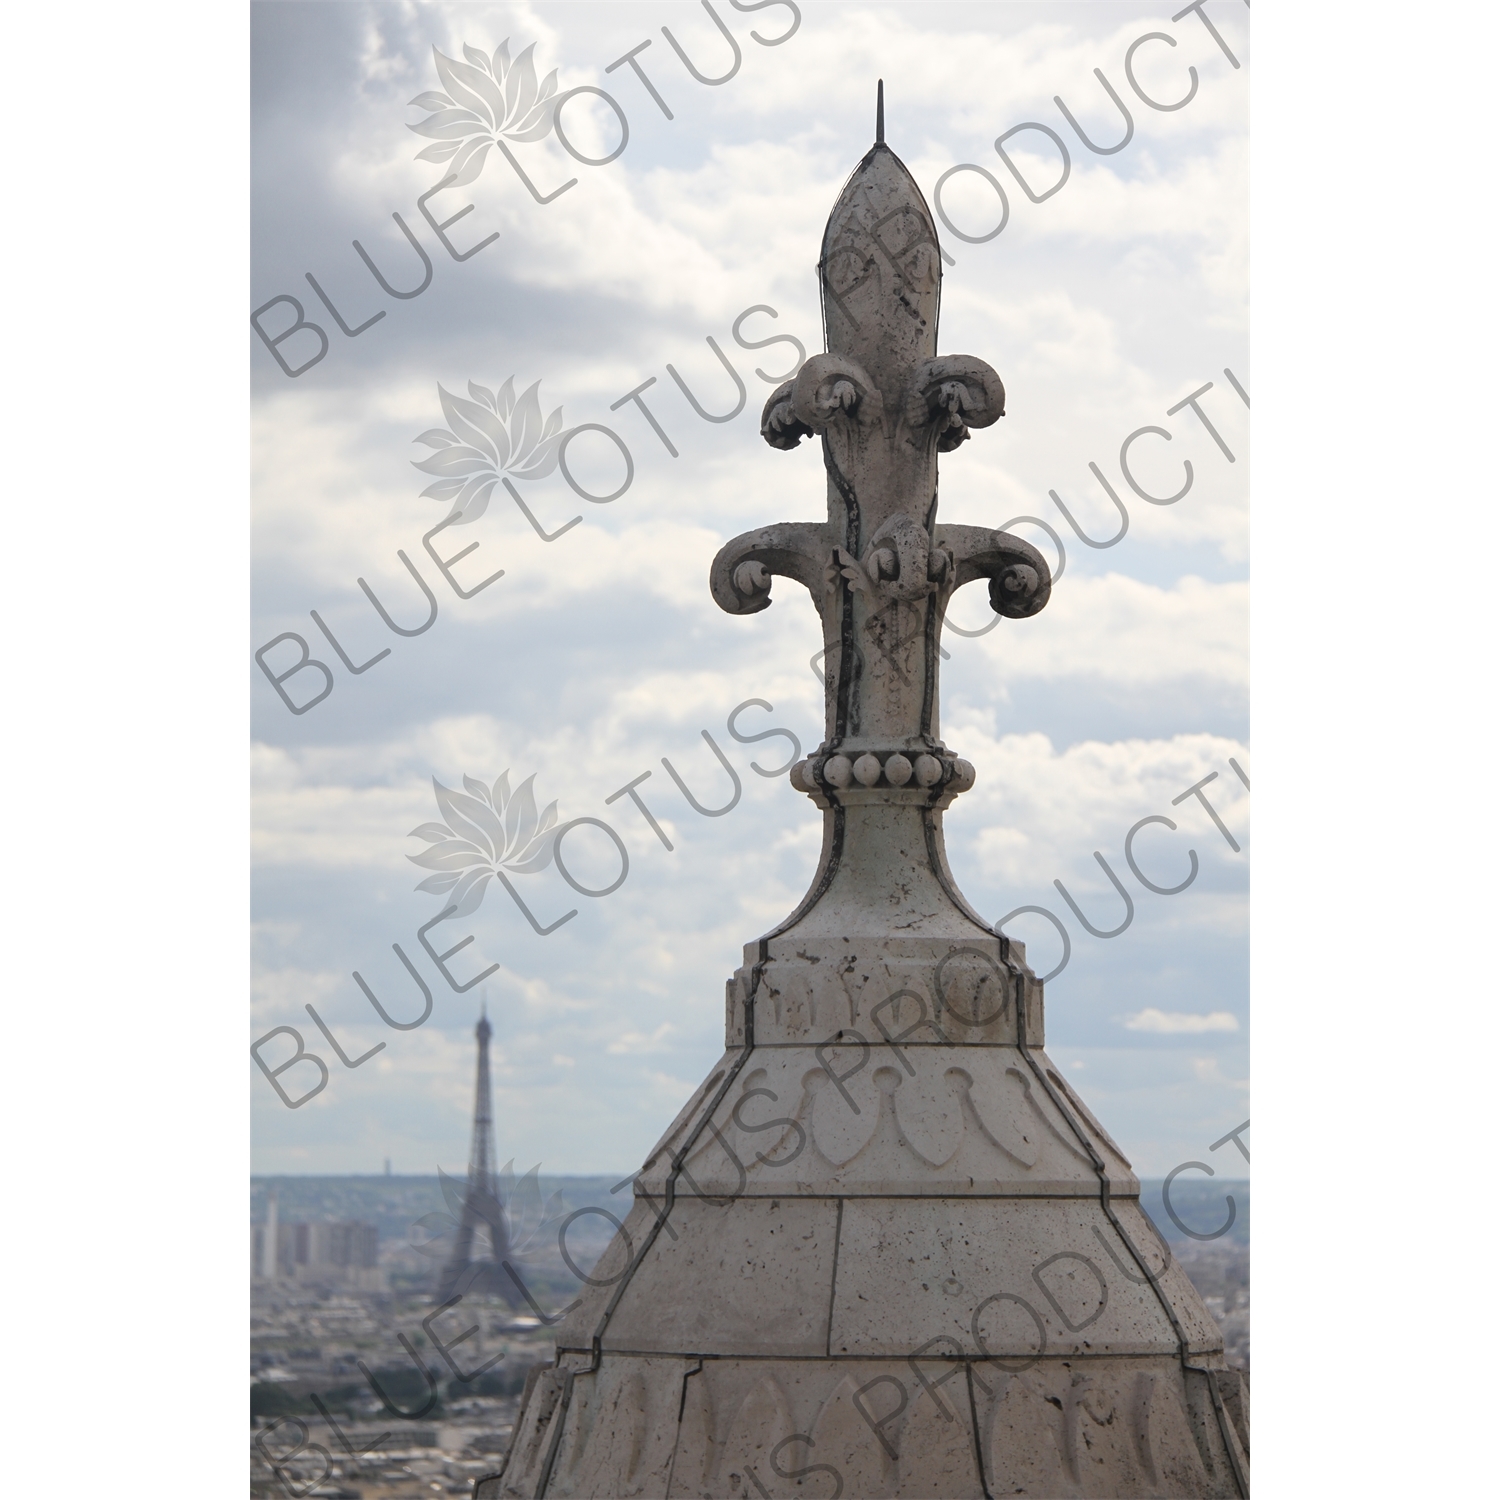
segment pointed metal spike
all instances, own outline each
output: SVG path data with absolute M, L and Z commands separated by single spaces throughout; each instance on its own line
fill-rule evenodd
M 877 145 L 885 143 L 884 126 L 883 79 L 877 81 L 876 141 Z

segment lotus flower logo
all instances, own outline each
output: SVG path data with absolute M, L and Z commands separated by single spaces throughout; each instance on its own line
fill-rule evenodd
M 512 1160 L 493 1179 L 493 1193 L 484 1185 L 475 1196 L 483 1220 L 499 1229 L 498 1242 L 505 1245 L 513 1259 L 519 1260 L 540 1249 L 545 1241 L 545 1234 L 564 1214 L 566 1206 L 562 1192 L 557 1190 L 544 1203 L 539 1184 L 539 1164 L 517 1179 Z M 448 1212 L 431 1212 L 414 1221 L 413 1227 L 426 1231 L 427 1239 L 408 1238 L 413 1249 L 434 1259 L 445 1259 L 451 1252 L 451 1238 L 461 1226 L 469 1193 L 465 1179 L 454 1179 L 439 1166 L 438 1173 Z
M 511 61 L 508 39 L 491 56 L 464 44 L 465 63 L 450 58 L 434 48 L 434 65 L 448 92 L 424 91 L 409 104 L 432 112 L 426 120 L 407 128 L 435 142 L 417 154 L 417 160 L 445 163 L 455 188 L 478 178 L 490 148 L 503 138 L 519 144 L 543 139 L 552 129 L 557 90 L 556 69 L 538 86 L 532 57 L 534 43 Z
M 439 398 L 450 429 L 430 429 L 413 440 L 437 450 L 430 458 L 412 462 L 420 470 L 438 478 L 422 492 L 422 497 L 453 502 L 448 521 L 463 525 L 485 514 L 493 489 L 505 473 L 526 481 L 544 478 L 557 467 L 561 445 L 568 434 L 563 430 L 561 406 L 543 420 L 537 381 L 517 399 L 512 376 L 497 394 L 471 381 L 468 386 L 471 399 L 466 400 L 438 387 Z
M 557 835 L 557 802 L 550 803 L 538 818 L 531 775 L 512 793 L 507 770 L 489 787 L 465 774 L 463 792 L 452 790 L 433 779 L 434 795 L 447 823 L 424 823 L 407 835 L 425 840 L 431 847 L 407 858 L 425 869 L 437 871 L 414 887 L 419 891 L 445 894 L 445 905 L 457 905 L 450 918 L 469 915 L 480 906 L 488 881 L 504 872 L 522 874 L 542 872 L 553 860 Z

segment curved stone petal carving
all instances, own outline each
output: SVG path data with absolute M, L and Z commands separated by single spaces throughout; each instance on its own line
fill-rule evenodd
M 714 601 L 731 614 L 750 614 L 769 606 L 772 575 L 788 576 L 808 588 L 816 604 L 823 585 L 824 568 L 831 555 L 826 526 L 821 523 L 782 523 L 739 535 L 720 549 L 711 567 L 710 588 Z
M 819 1152 L 835 1167 L 842 1167 L 854 1158 L 870 1141 L 879 1122 L 881 1099 L 869 1070 L 865 1069 L 838 1085 L 823 1069 L 810 1073 L 803 1084 L 814 1092 L 811 1113 L 812 1135 Z M 835 1057 L 835 1065 L 842 1069 L 843 1063 Z
M 1005 390 L 998 374 L 985 362 L 973 356 L 948 355 L 927 360 L 918 366 L 906 399 L 903 416 L 907 426 L 915 431 L 931 423 L 937 427 L 939 452 L 949 452 L 968 438 L 970 429 L 986 427 L 1004 415 Z
M 937 1168 L 944 1166 L 957 1154 L 963 1138 L 965 1121 L 959 1108 L 959 1091 L 950 1084 L 946 1090 L 940 1084 L 937 1090 L 920 1086 L 926 1079 L 913 1080 L 895 1092 L 894 1103 L 904 1140 L 926 1162 Z M 950 1070 L 948 1080 L 957 1071 Z
M 779 1067 L 774 1086 L 767 1068 L 755 1068 L 743 1079 L 727 1116 L 735 1149 L 747 1170 L 756 1162 L 775 1168 L 789 1164 L 801 1155 L 805 1142 L 805 1128 L 794 1122 L 791 1113 L 800 1101 Z
M 682 1406 L 676 1457 L 671 1473 L 672 1493 L 691 1495 L 710 1493 L 715 1449 L 714 1406 L 707 1381 L 683 1378 L 681 1402 Z
M 1048 1388 L 1043 1377 L 1015 1374 L 1008 1380 L 996 1405 L 990 1427 L 987 1472 L 991 1492 L 1048 1495 L 1076 1493 L 1076 1481 L 1064 1470 L 1061 1401 Z
M 1088 1183 L 1097 1190 L 1092 1162 L 1026 1068 L 991 1057 L 972 1059 L 961 1046 L 896 1043 L 888 1064 L 874 1047 L 863 1064 L 859 1048 L 829 1048 L 821 1054 L 827 1066 L 813 1066 L 817 1048 L 771 1048 L 760 1066 L 748 1067 L 689 1149 L 679 1192 L 726 1200 L 744 1193 L 823 1191 L 836 1172 L 861 1190 L 937 1192 L 942 1181 Z M 1103 1137 L 1088 1134 L 1108 1163 L 1114 1193 L 1127 1195 L 1139 1189 L 1128 1162 L 1116 1158 Z M 666 1185 L 661 1171 L 643 1175 L 640 1190 L 658 1196 Z M 1122 1246 L 1114 1250 L 1135 1265 Z
M 559 1465 L 566 1476 L 565 1482 L 572 1493 L 590 1494 L 608 1485 L 624 1500 L 641 1495 L 646 1486 L 642 1481 L 650 1477 L 661 1483 L 672 1454 L 670 1448 L 660 1454 L 661 1444 L 654 1445 L 665 1462 L 654 1466 L 644 1463 L 650 1435 L 649 1424 L 649 1389 L 642 1369 L 605 1367 L 594 1379 L 581 1383 L 574 1404 L 577 1414 L 571 1442 Z M 600 1428 L 597 1441 L 590 1442 L 596 1425 Z M 641 1472 L 652 1467 L 659 1469 L 655 1475 Z M 607 1421 L 597 1421 L 602 1411 L 608 1414 Z
M 880 1414 L 873 1420 L 878 1421 L 892 1401 L 888 1390 L 864 1390 L 870 1375 L 863 1369 L 843 1375 L 822 1405 L 812 1429 L 810 1444 L 793 1448 L 783 1459 L 782 1470 L 790 1470 L 794 1459 L 797 1473 L 810 1476 L 820 1469 L 830 1479 L 837 1479 L 844 1494 L 851 1496 L 879 1496 L 892 1493 L 897 1475 L 895 1456 L 887 1451 L 890 1436 L 875 1431 L 873 1421 L 861 1414 L 861 1410 Z M 875 1440 L 884 1435 L 885 1443 Z
M 764 406 L 760 424 L 761 435 L 768 444 L 777 449 L 788 450 L 797 446 L 804 438 L 813 436 L 813 430 L 797 417 L 792 404 L 793 380 L 788 380 L 775 389 Z
M 822 432 L 840 417 L 853 418 L 862 422 L 878 421 L 883 414 L 883 399 L 877 386 L 860 366 L 849 359 L 830 352 L 809 357 L 793 382 L 791 401 L 795 415 L 813 431 Z
M 779 1381 L 768 1372 L 758 1380 L 742 1401 L 729 1427 L 729 1435 L 721 1452 L 718 1466 L 719 1490 L 743 1495 L 751 1492 L 745 1480 L 747 1469 L 757 1472 L 762 1490 L 775 1479 L 768 1455 L 794 1434 L 789 1403 Z
M 991 1142 L 1025 1168 L 1031 1169 L 1037 1161 L 1040 1136 L 1038 1126 L 1045 1121 L 1032 1101 L 1030 1082 L 1018 1069 L 1011 1067 L 998 1076 L 991 1072 L 981 1073 L 978 1079 L 961 1069 L 949 1069 L 948 1077 L 966 1088 L 977 1120 Z
M 1044 608 L 1050 596 L 1051 576 L 1047 561 L 1035 547 L 1008 533 L 975 526 L 940 524 L 935 528 L 935 543 L 949 552 L 954 560 L 954 590 L 983 576 L 990 580 L 989 600 L 996 613 L 1011 619 L 1029 618 Z

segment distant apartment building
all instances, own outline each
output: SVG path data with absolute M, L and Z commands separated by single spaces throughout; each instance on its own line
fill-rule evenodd
M 252 1226 L 252 1264 L 260 1280 L 282 1279 L 310 1285 L 326 1285 L 354 1290 L 381 1291 L 386 1289 L 385 1273 L 378 1265 L 378 1231 L 375 1225 L 354 1221 L 301 1223 L 278 1222 L 273 1201 L 264 1224 Z M 273 1265 L 270 1250 L 274 1243 L 276 1253 Z

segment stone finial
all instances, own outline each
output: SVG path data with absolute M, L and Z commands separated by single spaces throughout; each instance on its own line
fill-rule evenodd
M 936 353 L 942 265 L 935 227 L 921 190 L 884 140 L 883 84 L 877 98 L 877 140 L 848 180 L 826 225 L 819 264 L 826 351 L 811 358 L 765 404 L 760 431 L 771 447 L 788 450 L 813 434 L 822 440 L 828 483 L 828 520 L 777 524 L 734 538 L 713 561 L 710 584 L 715 600 L 728 612 L 747 615 L 770 605 L 772 576 L 788 576 L 807 587 L 823 621 L 826 652 L 826 739 L 797 783 L 814 795 L 840 794 L 841 761 L 899 758 L 896 775 L 876 778 L 883 785 L 938 797 L 958 790 L 962 775 L 939 739 L 937 675 L 941 620 L 956 588 L 988 578 L 991 607 L 1008 618 L 1026 618 L 1044 607 L 1050 591 L 1050 569 L 1035 548 L 1003 531 L 936 524 L 938 454 L 948 452 L 1004 415 L 1005 391 L 995 370 L 977 357 Z M 942 765 L 941 783 L 929 785 L 901 771 L 925 757 Z M 857 771 L 852 784 L 871 786 Z
M 1200 1497 L 1248 1494 L 1248 1394 L 1190 1280 L 1156 1241 L 1128 1161 L 1043 1051 L 1043 990 L 1019 943 L 995 932 L 959 893 L 943 849 L 942 810 L 975 776 L 937 737 L 937 644 L 944 610 L 955 588 L 984 577 L 999 613 L 1022 619 L 1045 605 L 1050 578 L 1041 556 L 1003 531 L 935 524 L 937 456 L 1004 413 L 1001 381 L 978 359 L 936 355 L 940 260 L 922 194 L 883 140 L 878 139 L 849 181 L 828 224 L 820 266 L 828 347 L 770 397 L 761 429 L 774 448 L 819 434 L 829 478 L 827 522 L 774 525 L 732 541 L 713 562 L 713 597 L 733 614 L 765 609 L 776 574 L 804 584 L 820 610 L 827 648 L 828 738 L 790 777 L 824 810 L 824 845 L 807 895 L 788 918 L 750 944 L 725 990 L 726 1050 L 641 1166 L 629 1214 L 572 1303 L 552 1317 L 557 1358 L 529 1381 L 502 1473 L 475 1484 L 476 1500 L 565 1495 L 783 1495 L 814 1474 L 820 1493 L 871 1496 L 1043 1494 Z

